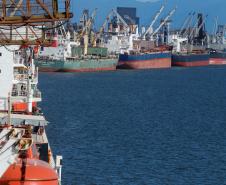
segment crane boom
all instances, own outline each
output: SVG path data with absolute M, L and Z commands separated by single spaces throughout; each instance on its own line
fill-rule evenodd
M 194 17 L 196 13 L 194 12 L 190 18 L 187 25 L 185 32 L 184 31 L 183 36 L 184 36 L 189 34 L 189 29 L 193 21 Z
M 180 35 L 182 35 L 184 31 L 184 30 L 187 26 L 190 21 L 191 17 L 192 19 L 192 14 L 191 11 L 188 15 L 188 16 L 185 20 L 180 30 L 179 36 Z
M 66 21 L 74 16 L 70 12 L 70 0 L 36 0 L 2 0 L 0 4 L 0 45 L 35 45 L 39 44 L 46 45 L 51 45 L 52 40 L 45 38 L 45 28 L 52 29 L 54 26 L 53 22 Z M 61 6 L 60 10 L 64 9 L 64 12 L 60 12 L 58 6 L 58 1 L 64 4 L 65 7 Z
M 110 19 L 110 18 L 113 13 L 112 11 L 111 11 L 106 18 L 104 22 L 99 31 L 99 35 L 101 35 L 103 32 L 106 25 Z
M 113 9 L 114 10 L 112 10 L 115 15 L 117 16 L 118 20 L 120 20 L 126 28 L 126 29 L 130 27 L 128 25 L 125 21 L 117 11 Z
M 58 4 L 58 0 L 50 0 L 47 2 L 41 0 L 37 0 L 30 2 L 30 0 L 21 0 L 17 1 L 11 0 L 3 0 L 0 4 L 0 25 L 17 25 L 33 23 L 53 22 L 61 20 L 66 19 L 72 18 L 72 13 L 70 13 L 70 0 L 64 0 L 65 7 L 65 12 L 59 12 Z
M 115 15 L 119 21 L 121 21 L 125 27 L 125 29 L 128 29 L 129 27 L 127 23 L 126 22 L 116 10 L 112 9 L 106 18 L 104 22 L 99 31 L 98 36 L 100 36 L 102 34 L 107 23 L 110 19 L 112 15 Z M 134 21 L 128 16 L 127 18 L 132 21 Z
M 204 26 L 205 22 L 206 18 L 207 20 L 208 15 L 207 14 L 204 18 L 203 22 L 201 22 L 203 23 L 199 25 L 201 26 L 199 26 L 197 31 L 199 32 L 202 27 Z
M 200 17 L 197 21 L 189 36 L 189 38 L 192 38 L 192 34 L 193 35 L 195 31 L 197 26 L 198 26 L 198 21 L 202 18 Z M 197 32 L 199 32 L 201 28 L 202 28 L 205 23 L 205 21 L 208 15 L 206 15 L 203 20 L 202 24 L 197 28 Z
M 89 29 L 90 30 L 94 22 L 96 16 L 97 10 L 97 9 L 96 7 L 92 14 L 88 22 L 87 26 Z
M 169 20 L 170 16 L 171 18 L 172 16 L 175 12 L 177 8 L 176 6 L 174 9 L 170 11 L 170 12 L 167 16 L 161 23 L 157 29 L 151 34 L 151 38 L 152 37 L 156 34 L 157 34 L 160 29 L 161 29 L 164 24 L 167 24 L 165 23 Z
M 218 16 L 216 16 L 214 20 L 213 34 L 215 37 L 217 33 L 218 23 Z
M 90 32 L 92 26 L 96 16 L 97 11 L 97 7 L 92 13 L 91 17 L 88 19 L 84 27 L 83 28 L 82 33 L 79 35 L 84 36 L 85 32 L 87 35 L 89 31 Z
M 153 26 L 161 14 L 164 9 L 166 5 L 166 1 L 167 2 L 166 0 L 164 3 L 154 17 L 153 20 L 150 25 L 146 32 L 144 33 L 142 37 L 145 37 L 149 32 L 150 34 L 150 32 L 153 27 Z

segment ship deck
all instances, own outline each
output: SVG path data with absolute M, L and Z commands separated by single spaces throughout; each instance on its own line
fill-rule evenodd
M 21 125 L 23 123 L 28 125 L 29 124 L 35 126 L 46 126 L 48 125 L 48 121 L 46 120 L 44 116 L 40 115 L 34 115 L 18 114 L 11 114 L 10 116 L 12 124 L 15 125 Z M 7 122 L 8 117 L 8 113 L 0 113 L 0 124 L 6 124 Z

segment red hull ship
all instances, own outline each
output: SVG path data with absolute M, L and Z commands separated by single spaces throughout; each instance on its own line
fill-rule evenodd
M 173 54 L 172 57 L 172 65 L 174 66 L 191 67 L 204 66 L 208 66 L 209 64 L 209 57 L 210 57 L 208 53 L 188 53 L 182 54 L 184 53 L 180 53 L 178 54 Z
M 210 54 L 210 65 L 226 65 L 226 50 L 222 50 L 224 51 L 211 51 Z
M 143 53 L 132 55 L 131 53 L 130 55 L 126 54 L 121 54 L 119 57 L 119 62 L 117 68 L 122 69 L 145 69 L 164 68 L 170 68 L 171 66 L 171 52 L 169 51 L 165 51 L 167 52 L 157 52 Z

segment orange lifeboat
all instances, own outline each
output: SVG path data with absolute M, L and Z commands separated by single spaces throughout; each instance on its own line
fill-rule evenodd
M 11 165 L 0 180 L 0 184 L 3 185 L 22 185 L 20 184 L 27 185 L 58 185 L 58 176 L 54 169 L 51 168 L 48 163 L 35 159 L 30 159 L 26 158 L 24 162 L 20 158 L 17 163 Z
M 25 112 L 27 109 L 27 103 L 21 102 L 15 102 L 17 103 L 13 103 L 12 106 L 12 110 L 15 112 Z M 32 105 L 33 109 L 37 107 L 37 103 L 36 102 L 32 102 Z

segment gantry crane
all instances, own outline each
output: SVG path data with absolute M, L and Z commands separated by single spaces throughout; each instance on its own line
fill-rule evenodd
M 105 28 L 107 24 L 114 15 L 117 19 L 117 24 L 120 23 L 124 24 L 123 25 L 123 30 L 126 35 L 128 33 L 130 28 L 128 24 L 126 22 L 121 16 L 115 9 L 112 9 L 108 15 L 107 16 L 103 24 L 100 28 L 99 32 L 94 35 L 93 42 L 92 41 L 94 48 L 96 45 L 96 43 L 98 39 L 101 39 L 101 37 L 103 34 L 105 30 Z M 133 21 L 129 16 L 125 17 L 132 22 L 134 23 L 134 19 Z
M 176 7 L 169 12 L 169 13 L 161 23 L 157 29 L 149 36 L 152 38 L 153 38 L 153 36 L 157 34 L 162 27 L 167 23 L 171 16 L 172 18 L 173 15 L 176 11 L 177 7 Z
M 205 21 L 208 16 L 209 15 L 206 15 L 203 20 L 201 24 L 199 25 L 198 26 L 200 19 L 201 21 L 201 17 L 196 21 L 195 25 L 191 31 L 188 37 L 188 38 L 190 41 L 193 40 L 195 33 L 198 33 L 204 25 L 205 23 Z
M 82 34 L 84 41 L 84 55 L 87 55 L 88 53 L 88 49 L 89 39 L 91 32 L 92 27 L 96 16 L 97 9 L 95 9 L 92 14 L 91 16 L 86 23 L 84 28 L 83 29 Z
M 190 16 L 187 23 L 184 27 L 184 30 L 181 30 L 180 35 L 183 37 L 188 37 L 189 33 L 191 30 L 192 25 L 194 18 L 196 14 L 194 11 Z
M 152 34 L 153 30 L 153 27 L 155 23 L 156 22 L 163 11 L 166 5 L 167 1 L 166 0 L 154 17 L 150 25 L 146 31 L 142 36 L 142 37 L 144 40 L 147 34 Z
M 182 36 L 185 31 L 186 33 L 186 31 L 191 19 L 192 19 L 192 17 L 195 13 L 196 12 L 191 13 L 193 12 L 190 12 L 184 22 L 181 28 L 180 29 L 179 35 Z
M 67 20 L 72 17 L 72 13 L 70 13 L 70 0 L 60 0 L 64 7 L 58 5 L 58 0 L 44 0 L 46 1 L 38 0 L 17 0 L 19 1 L 11 0 L 2 0 L 0 4 L 0 45 L 29 45 L 44 44 L 48 45 L 51 40 L 46 40 L 45 35 L 41 28 L 48 26 L 49 28 L 54 27 L 54 22 L 62 21 Z M 62 8 L 64 9 L 61 13 Z

